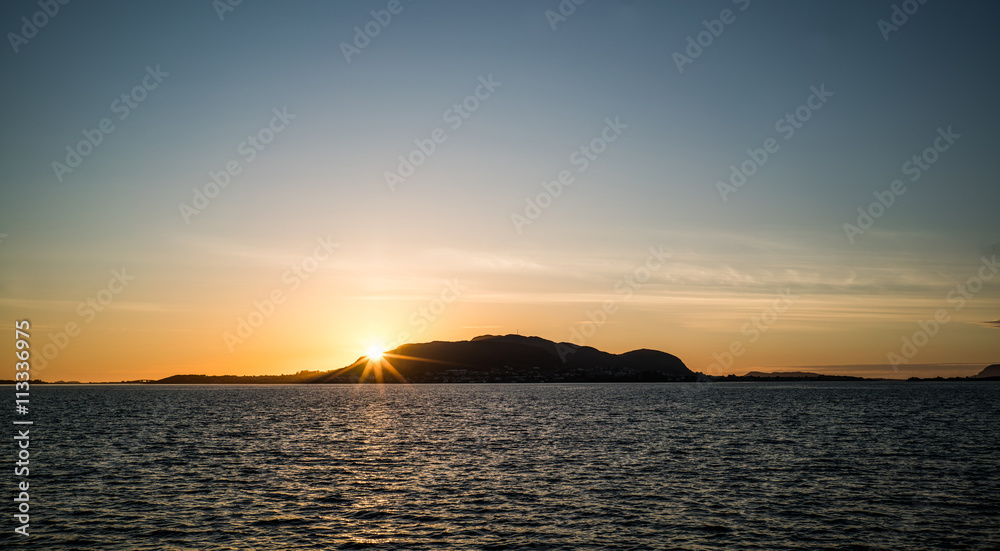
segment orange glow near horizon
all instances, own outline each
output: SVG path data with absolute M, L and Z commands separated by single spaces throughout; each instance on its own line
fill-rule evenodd
M 486 334 L 529 334 L 557 342 L 572 342 L 576 331 L 586 336 L 585 344 L 614 354 L 642 348 L 657 349 L 677 356 L 692 370 L 714 375 L 741 374 L 754 370 L 790 369 L 888 378 L 973 375 L 981 368 L 971 365 L 996 363 L 995 329 L 976 323 L 993 315 L 990 301 L 976 302 L 957 314 L 911 361 L 897 372 L 886 366 L 886 354 L 901 345 L 901 339 L 920 329 L 911 319 L 927 317 L 936 304 L 876 297 L 864 304 L 824 297 L 803 297 L 758 335 L 740 330 L 771 303 L 771 297 L 720 298 L 651 294 L 625 303 L 600 326 L 592 325 L 585 312 L 594 310 L 594 302 L 496 303 L 471 294 L 439 316 L 424 332 L 409 324 L 411 311 L 419 311 L 419 304 L 382 302 L 381 325 L 391 337 L 409 331 L 409 338 L 391 345 L 436 341 L 460 341 Z M 370 341 L 375 324 L 355 322 L 370 315 L 370 304 L 301 295 L 283 305 L 282 310 L 230 353 L 220 335 L 235 324 L 225 313 L 210 313 L 194 320 L 170 314 L 154 316 L 132 309 L 128 303 L 115 303 L 92 324 L 78 323 L 78 334 L 66 338 L 66 321 L 48 322 L 36 315 L 32 321 L 33 376 L 46 381 L 108 382 L 163 378 L 179 374 L 234 375 L 288 374 L 303 370 L 328 371 L 351 365 L 363 350 L 371 372 L 379 377 L 392 357 L 378 341 Z M 722 359 L 735 341 L 744 354 Z M 913 368 L 937 363 L 941 369 Z
M 666 267 L 630 297 L 616 291 L 616 281 L 633 267 L 635 258 L 619 259 L 607 266 L 543 255 L 526 256 L 522 262 L 434 256 L 434 267 L 413 272 L 420 259 L 407 253 L 374 264 L 362 253 L 344 254 L 318 270 L 294 292 L 288 290 L 269 318 L 256 313 L 279 283 L 283 263 L 271 261 L 272 270 L 248 264 L 241 274 L 205 272 L 205 277 L 231 277 L 232 284 L 202 289 L 197 280 L 176 279 L 177 294 L 166 294 L 155 272 L 139 272 L 150 281 L 139 278 L 92 318 L 80 315 L 80 298 L 94 295 L 90 281 L 50 288 L 26 278 L 36 293 L 53 298 L 0 302 L 11 334 L 14 319 L 30 319 L 33 377 L 46 381 L 110 382 L 158 379 L 180 374 L 229 375 L 273 375 L 342 369 L 361 358 L 372 362 L 370 373 L 383 373 L 389 352 L 406 343 L 468 340 L 481 335 L 529 334 L 556 342 L 574 342 L 618 354 L 646 347 L 677 355 L 691 370 L 718 376 L 784 369 L 891 378 L 971 375 L 1000 359 L 995 323 L 1000 289 L 993 279 L 960 309 L 946 298 L 952 282 L 979 272 L 977 261 L 949 268 L 954 274 L 941 275 L 909 265 L 900 291 L 884 291 L 902 275 L 879 269 L 865 275 L 840 274 L 838 266 L 823 266 L 811 272 L 770 270 L 758 274 L 752 264 L 736 268 L 712 265 L 712 259 L 698 253 L 676 253 L 677 266 Z M 898 351 L 921 328 L 916 321 L 933 319 L 938 309 L 945 309 L 950 320 L 897 372 L 887 365 L 887 353 Z M 777 280 L 795 296 L 790 305 L 779 301 Z M 589 279 L 578 281 L 562 273 L 587 273 Z M 364 275 L 376 272 L 384 276 L 375 284 Z M 451 274 L 463 274 L 456 285 Z M 611 312 L 602 309 L 611 300 Z

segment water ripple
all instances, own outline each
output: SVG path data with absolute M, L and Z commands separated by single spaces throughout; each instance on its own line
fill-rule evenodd
M 1000 409 L 1000 384 L 821 383 L 762 383 L 758 384 L 345 386 L 49 386 L 32 393 L 37 422 L 32 429 L 31 538 L 26 543 L 5 532 L 0 547 L 16 542 L 24 549 L 574 549 L 859 549 L 1000 549 L 995 520 L 1000 512 L 1000 482 L 996 474 L 1000 437 L 995 429 Z

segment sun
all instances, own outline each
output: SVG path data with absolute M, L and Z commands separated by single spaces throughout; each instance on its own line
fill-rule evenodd
M 374 345 L 368 348 L 367 355 L 368 359 L 372 361 L 378 361 L 382 359 L 384 352 L 381 347 Z
M 387 372 L 396 380 L 403 383 L 407 382 L 405 378 L 392 364 L 390 359 L 405 358 L 394 353 L 389 353 L 386 349 L 387 347 L 379 342 L 370 341 L 366 349 L 366 355 L 361 357 L 351 368 L 363 364 L 364 366 L 358 377 L 358 385 L 373 379 L 375 383 L 382 384 L 384 381 L 384 373 Z

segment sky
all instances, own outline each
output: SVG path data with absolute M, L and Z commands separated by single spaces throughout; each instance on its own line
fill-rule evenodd
M 179 373 L 274 374 L 344 367 L 373 347 L 514 333 L 582 344 L 617 353 L 648 347 L 676 354 L 693 370 L 716 375 L 788 368 L 875 377 L 966 376 L 1000 360 L 1000 302 L 998 200 L 997 4 L 979 2 L 803 1 L 440 1 L 193 1 L 70 3 L 55 7 L 29 1 L 4 2 L 0 15 L 7 42 L 0 56 L 0 106 L 8 128 L 0 137 L 0 328 L 13 333 L 16 320 L 29 320 L 35 376 L 44 380 L 111 381 L 160 378 Z

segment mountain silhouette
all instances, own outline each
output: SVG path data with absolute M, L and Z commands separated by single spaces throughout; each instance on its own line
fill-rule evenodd
M 993 364 L 983 369 L 979 374 L 975 375 L 975 378 L 1000 377 L 1000 364 Z
M 411 382 L 625 382 L 692 381 L 697 377 L 678 357 L 661 351 L 642 349 L 620 354 L 614 354 L 570 343 L 558 343 L 541 338 L 516 335 L 495 336 L 486 334 L 467 341 L 446 342 L 438 341 L 402 345 L 383 354 L 391 369 L 383 365 L 382 374 L 386 383 L 402 379 Z M 353 364 L 312 382 L 356 382 L 362 380 L 373 380 L 376 375 L 369 367 L 369 359 L 363 355 Z

